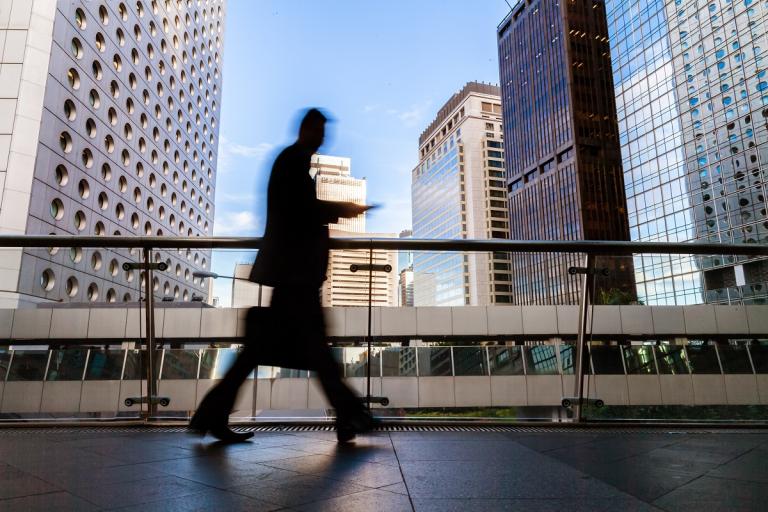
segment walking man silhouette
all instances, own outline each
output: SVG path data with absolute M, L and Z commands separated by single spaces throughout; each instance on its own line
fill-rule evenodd
M 208 433 L 225 442 L 239 442 L 249 439 L 254 434 L 233 432 L 228 426 L 228 417 L 233 409 L 238 389 L 258 364 L 312 370 L 317 372 L 327 398 L 336 411 L 337 439 L 341 442 L 349 442 L 358 434 L 372 429 L 373 420 L 359 398 L 341 380 L 339 367 L 325 341 L 325 325 L 321 307 L 319 290 L 325 278 L 328 262 L 329 239 L 328 224 L 337 222 L 339 218 L 351 218 L 366 212 L 371 207 L 352 203 L 317 200 L 315 184 L 309 173 L 311 157 L 323 144 L 327 117 L 317 109 L 309 109 L 301 121 L 297 141 L 282 151 L 273 164 L 267 192 L 267 219 L 264 237 L 249 279 L 254 282 L 274 288 L 270 308 L 251 308 L 246 323 L 247 344 L 220 383 L 206 395 L 190 423 L 190 429 L 202 434 Z

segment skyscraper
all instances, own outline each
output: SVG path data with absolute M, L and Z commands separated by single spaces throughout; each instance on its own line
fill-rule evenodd
M 501 106 L 498 86 L 474 82 L 470 82 L 448 100 L 419 138 L 419 164 L 412 170 L 412 217 L 414 238 L 484 239 L 508 237 L 509 227 L 504 162 L 504 145 L 501 127 Z M 416 252 L 413 259 L 414 277 L 414 304 L 418 306 L 441 305 L 485 305 L 511 302 L 508 255 L 501 253 L 440 253 Z
M 369 251 L 341 249 L 330 251 L 327 278 L 322 287 L 322 304 L 327 307 L 338 306 L 363 306 L 368 304 L 369 278 L 367 271 L 352 272 L 350 268 L 352 264 L 369 264 Z M 313 155 L 310 172 L 316 181 L 317 197 L 323 200 L 352 202 L 365 205 L 366 199 L 366 180 L 351 176 L 351 162 L 349 158 L 321 155 Z M 375 306 L 396 306 L 397 281 L 396 256 L 395 251 L 375 250 L 373 254 L 373 264 L 391 265 L 392 271 L 388 273 L 375 272 L 372 281 L 371 300 Z M 366 233 L 365 214 L 355 218 L 343 219 L 328 226 L 333 237 L 358 236 Z M 395 237 L 391 234 L 371 234 L 372 237 Z
M 0 40 L 4 41 L 0 72 L 0 232 L 9 234 L 154 235 L 206 236 L 212 234 L 221 89 L 224 0 L 68 1 L 6 0 L 0 9 Z M 4 307 L 47 299 L 77 301 L 136 301 L 142 291 L 138 272 L 123 272 L 121 263 L 139 258 L 138 252 L 112 249 L 52 249 L 46 250 L 5 250 L 0 253 L 0 295 Z M 210 250 L 176 251 L 155 251 L 152 259 L 169 263 L 169 271 L 155 274 L 154 294 L 184 300 L 208 294 L 205 282 L 191 276 L 193 271 L 210 265 Z
M 498 28 L 499 55 L 510 215 L 510 236 L 516 240 L 625 240 L 629 238 L 611 72 L 611 66 L 604 6 L 600 0 L 582 1 L 539 0 L 518 2 Z M 579 277 L 567 275 L 568 266 L 581 264 L 579 255 L 523 254 L 513 256 L 513 300 L 521 304 L 560 304 L 579 303 Z M 599 264 L 612 268 L 612 277 L 599 281 L 602 289 L 634 293 L 631 260 L 623 259 L 601 259 Z
M 764 54 L 768 45 L 768 5 L 750 0 L 724 2 L 606 0 L 619 127 L 627 195 L 631 239 L 637 241 L 768 243 L 768 219 L 765 184 L 768 161 L 768 79 Z M 764 302 L 768 296 L 768 262 L 764 259 L 742 259 L 726 256 L 647 255 L 635 257 L 639 297 L 649 304 L 681 304 L 701 302 Z

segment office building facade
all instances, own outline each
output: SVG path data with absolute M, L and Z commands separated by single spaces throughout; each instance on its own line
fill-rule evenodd
M 768 163 L 768 80 L 765 57 L 768 46 L 768 5 L 755 1 L 723 2 L 606 0 L 614 81 L 632 241 L 756 243 L 768 243 L 768 218 L 764 177 Z M 743 259 L 725 256 L 695 257 L 684 255 L 647 255 L 635 257 L 639 297 L 648 304 L 735 303 L 760 303 L 768 299 L 768 262 L 764 259 Z
M 0 232 L 9 234 L 210 236 L 213 229 L 225 0 L 68 1 L 8 0 L 0 10 L 0 37 L 4 42 L 0 74 Z M 4 304 L 13 307 L 29 302 L 53 300 L 103 302 L 136 301 L 144 292 L 139 271 L 122 271 L 122 262 L 140 259 L 138 251 L 51 248 L 47 250 L 4 250 L 0 256 L 0 286 Z M 184 301 L 208 294 L 206 282 L 191 275 L 195 270 L 210 266 L 210 250 L 180 251 L 154 251 L 152 260 L 168 262 L 169 271 L 155 273 L 154 295 Z
M 352 265 L 368 265 L 370 260 L 369 251 L 341 249 L 330 251 L 328 268 L 321 292 L 323 306 L 367 306 L 369 299 L 369 287 L 371 301 L 375 306 L 397 306 L 397 253 L 393 251 L 377 250 L 373 251 L 372 260 L 374 265 L 390 265 L 391 272 L 374 272 L 370 287 L 368 272 L 363 270 L 351 271 Z M 359 204 L 366 204 L 366 180 L 351 176 L 351 160 L 347 158 L 316 154 L 312 158 L 310 172 L 315 179 L 317 190 L 317 197 L 322 200 L 351 202 Z M 364 235 L 374 237 L 395 237 L 391 234 L 366 233 L 365 214 L 349 219 L 342 219 L 329 225 L 331 237 L 352 237 Z
M 499 87 L 470 81 L 441 108 L 435 119 L 422 133 L 419 140 L 419 164 L 412 170 L 412 209 L 413 237 L 427 239 L 476 239 L 505 238 L 509 237 L 506 184 Z M 508 255 L 501 253 L 441 253 L 415 252 L 413 258 L 414 284 L 414 305 L 419 306 L 434 306 L 486 305 L 511 302 Z
M 611 64 L 604 6 L 601 1 L 526 0 L 517 3 L 498 29 L 500 73 L 504 118 L 505 155 L 510 217 L 510 237 L 515 240 L 629 240 L 629 235 L 611 73 Z M 512 261 L 514 302 L 521 304 L 574 304 L 579 302 L 579 277 L 568 275 L 568 267 L 583 265 L 581 254 L 516 254 Z M 609 293 L 635 294 L 631 261 L 627 258 L 603 258 L 597 264 L 610 268 L 612 277 L 599 279 L 600 290 Z

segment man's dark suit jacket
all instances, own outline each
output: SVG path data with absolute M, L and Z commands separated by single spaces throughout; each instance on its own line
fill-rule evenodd
M 273 287 L 287 286 L 296 287 L 320 288 L 327 272 L 329 239 L 328 224 L 336 222 L 343 212 L 342 204 L 317 199 L 315 183 L 309 173 L 312 153 L 296 143 L 282 151 L 273 165 L 269 181 L 267 197 L 267 220 L 261 248 L 254 263 L 249 279 L 254 282 Z

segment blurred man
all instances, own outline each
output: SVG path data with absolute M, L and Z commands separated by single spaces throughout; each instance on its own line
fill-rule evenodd
M 323 144 L 327 119 L 318 109 L 311 109 L 305 115 L 300 126 L 298 140 L 279 154 L 272 168 L 267 193 L 267 222 L 262 244 L 250 275 L 251 281 L 274 288 L 270 308 L 252 308 L 248 313 L 246 333 L 248 343 L 222 381 L 208 393 L 190 423 L 191 429 L 203 434 L 208 432 L 224 442 L 240 442 L 252 437 L 253 433 L 237 433 L 228 428 L 227 423 L 239 388 L 257 365 L 304 369 L 316 371 L 329 401 L 336 410 L 338 442 L 349 442 L 358 433 L 370 430 L 373 420 L 361 401 L 341 380 L 340 371 L 325 340 L 325 327 L 319 293 L 328 265 L 329 236 L 328 224 L 337 222 L 339 218 L 357 217 L 371 207 L 350 203 L 317 200 L 315 184 L 309 173 L 311 157 Z

